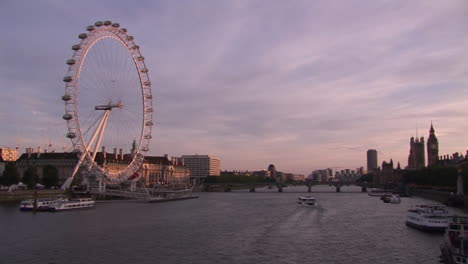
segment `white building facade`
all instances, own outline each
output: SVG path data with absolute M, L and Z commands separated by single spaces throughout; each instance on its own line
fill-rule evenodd
M 190 176 L 191 180 L 195 180 L 198 183 L 203 181 L 203 179 L 209 176 L 220 176 L 220 159 L 215 157 L 211 155 L 182 155 L 181 159 L 183 160 L 183 164 L 188 168 L 190 172 Z

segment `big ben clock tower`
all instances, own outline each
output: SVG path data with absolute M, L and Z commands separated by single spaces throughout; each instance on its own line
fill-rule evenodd
M 438 145 L 438 141 L 435 135 L 435 131 L 431 122 L 430 134 L 428 139 L 427 142 L 428 166 L 433 166 L 437 164 L 438 160 L 438 151 L 439 147 Z

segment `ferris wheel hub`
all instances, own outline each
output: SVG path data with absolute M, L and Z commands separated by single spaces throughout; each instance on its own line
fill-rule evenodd
M 95 110 L 112 110 L 112 108 L 117 108 L 121 109 L 123 106 L 122 102 L 120 100 L 118 103 L 114 104 L 110 103 L 106 105 L 99 105 L 95 106 Z

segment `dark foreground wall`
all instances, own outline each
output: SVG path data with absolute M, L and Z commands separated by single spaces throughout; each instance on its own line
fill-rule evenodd
M 447 192 L 432 190 L 419 190 L 415 189 L 417 190 L 412 190 L 412 195 L 421 197 L 432 200 L 437 201 L 442 203 L 446 202 L 449 198 L 451 193 Z
M 412 190 L 412 195 L 417 196 L 436 201 L 443 203 L 447 202 L 451 195 L 451 193 L 447 192 L 432 190 Z M 465 194 L 464 199 L 465 208 L 468 208 L 468 196 L 466 195 Z

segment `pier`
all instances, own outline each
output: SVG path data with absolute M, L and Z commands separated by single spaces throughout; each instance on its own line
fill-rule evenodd
M 145 188 L 138 188 L 134 190 L 124 190 L 104 188 L 92 187 L 90 190 L 90 194 L 100 196 L 107 196 L 124 198 L 136 200 L 143 202 L 161 202 L 181 200 L 192 199 L 198 198 L 198 196 L 192 195 L 192 189 L 176 190 L 167 190 L 169 189 L 161 190 L 157 190 L 157 191 Z

